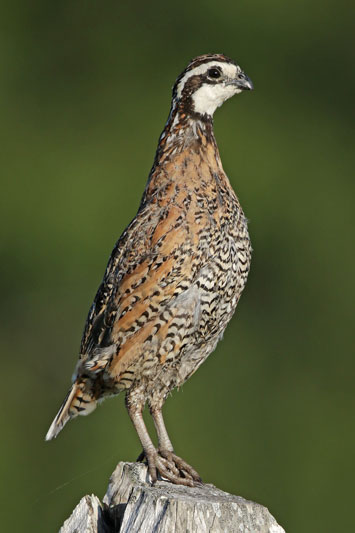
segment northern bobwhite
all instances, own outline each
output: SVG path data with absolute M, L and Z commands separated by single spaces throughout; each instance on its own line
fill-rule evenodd
M 46 436 L 47 441 L 56 436 L 70 418 L 89 414 L 103 398 L 125 391 L 128 412 L 140 439 L 152 481 L 156 481 L 158 474 L 174 483 L 192 486 L 201 480 L 195 470 L 175 454 L 162 418 L 162 407 L 170 391 L 182 385 L 198 368 L 215 348 L 233 314 L 247 279 L 251 254 L 251 247 L 244 213 L 223 169 L 213 130 L 213 113 L 223 102 L 243 90 L 253 88 L 252 82 L 234 61 L 221 54 L 210 54 L 194 58 L 177 79 L 173 89 L 171 110 L 165 127 L 160 137 L 154 162 L 137 214 L 119 239 L 110 257 L 105 274 L 87 318 L 73 384 Z M 155 448 L 144 423 L 142 412 L 147 402 L 157 431 L 159 447 Z

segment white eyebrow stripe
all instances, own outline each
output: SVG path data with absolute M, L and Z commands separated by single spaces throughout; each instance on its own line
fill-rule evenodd
M 236 65 L 219 61 L 209 61 L 198 66 L 192 69 L 186 73 L 180 81 L 177 88 L 177 96 L 180 98 L 185 84 L 188 79 L 193 76 L 199 75 L 207 72 L 210 68 L 215 67 L 219 67 L 225 75 L 231 78 L 235 77 L 238 71 L 238 67 Z

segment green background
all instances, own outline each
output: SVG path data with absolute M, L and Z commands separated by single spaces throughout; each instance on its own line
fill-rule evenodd
M 197 469 L 205 481 L 266 505 L 288 533 L 349 531 L 353 530 L 354 467 L 354 362 L 353 349 L 354 255 L 353 96 L 354 92 L 353 17 L 343 0 L 260 1 L 100 2 L 71 1 L 57 2 L 16 0 L 1 7 L 0 86 L 1 123 L 1 288 L 1 471 L 2 531 L 56 531 L 85 493 L 104 494 L 110 474 L 119 460 L 135 460 L 141 449 L 121 397 L 106 402 L 89 417 L 71 422 L 54 442 L 44 443 L 44 436 L 70 384 L 86 316 L 114 243 L 135 213 L 154 157 L 157 140 L 169 112 L 171 86 L 190 58 L 206 52 L 222 52 L 237 60 L 253 81 L 256 90 L 231 99 L 215 114 L 215 131 L 224 166 L 248 216 L 254 252 L 250 279 L 237 311 L 216 351 L 180 392 L 174 392 L 165 405 L 166 422 L 177 452 Z

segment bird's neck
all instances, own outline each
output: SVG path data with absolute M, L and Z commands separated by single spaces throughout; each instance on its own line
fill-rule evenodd
M 219 153 L 213 130 L 213 121 L 212 117 L 208 116 L 201 117 L 186 113 L 184 108 L 173 104 L 166 124 L 163 131 L 160 136 L 156 154 L 152 171 L 158 166 L 163 166 L 172 161 L 177 157 L 181 157 L 182 152 L 191 153 L 198 153 L 202 157 L 208 157 L 208 147 L 213 153 L 214 160 L 220 161 Z
M 217 174 L 222 180 L 226 179 L 213 131 L 213 122 L 211 117 L 202 120 L 182 112 L 173 106 L 164 129 L 160 137 L 154 162 L 142 200 L 141 206 L 145 204 L 149 199 L 155 197 L 157 191 L 164 189 L 175 181 L 178 185 L 195 188 L 201 178 L 201 169 L 205 168 L 204 181 L 210 178 L 213 182 Z

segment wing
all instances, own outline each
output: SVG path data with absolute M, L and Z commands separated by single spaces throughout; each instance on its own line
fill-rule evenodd
M 180 350 L 187 336 L 185 332 L 194 330 L 198 318 L 199 300 L 194 281 L 196 273 L 201 266 L 203 248 L 198 246 L 199 239 L 194 230 L 194 210 L 183 201 L 186 197 L 185 191 L 176 191 L 181 198 L 174 196 L 174 202 L 170 202 L 166 189 L 160 196 L 164 201 L 150 202 L 141 208 L 136 217 L 121 236 L 112 253 L 102 282 L 89 313 L 81 345 L 80 365 L 92 372 L 99 371 L 111 364 L 110 374 L 120 375 L 145 351 L 158 353 L 162 363 L 171 349 Z M 173 330 L 180 332 L 173 341 Z

